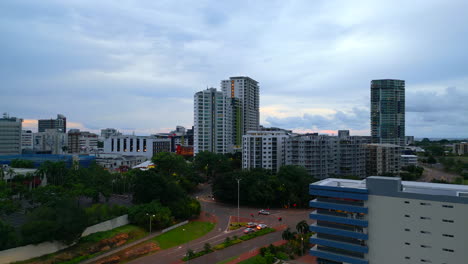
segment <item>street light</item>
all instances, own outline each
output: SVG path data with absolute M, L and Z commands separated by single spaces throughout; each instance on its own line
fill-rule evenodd
M 237 181 L 237 186 L 238 184 L 237 192 L 238 190 L 237 194 L 238 202 L 237 215 L 238 219 L 237 217 L 238 222 L 237 223 L 239 227 L 240 225 L 240 219 L 239 214 L 240 216 L 239 212 L 240 208 L 240 181 L 242 179 L 238 178 L 236 179 Z
M 155 217 L 154 213 L 153 215 L 151 215 L 147 213 L 146 214 L 148 217 L 149 215 L 149 232 L 151 235 L 152 229 L 152 222 L 151 224 L 152 217 Z

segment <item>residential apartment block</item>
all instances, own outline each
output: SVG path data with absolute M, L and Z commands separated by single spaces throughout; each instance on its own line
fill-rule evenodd
M 398 175 L 400 168 L 401 148 L 399 145 L 389 144 L 366 144 L 366 175 L 378 175 L 380 176 L 389 174 Z
M 277 172 L 281 166 L 285 164 L 286 154 L 286 141 L 289 137 L 289 133 L 285 131 L 249 131 L 247 134 L 243 136 L 242 163 L 243 169 L 252 168 L 262 168 L 271 170 Z
M 81 131 L 78 129 L 71 129 L 68 133 L 68 152 L 74 154 L 87 154 L 96 152 L 98 147 L 98 135 L 87 131 Z
M 350 180 L 330 178 L 310 184 L 309 193 L 317 198 L 310 202 L 310 207 L 315 209 L 309 216 L 317 222 L 310 226 L 310 230 L 316 233 L 309 242 L 316 245 L 310 250 L 310 254 L 317 257 L 317 263 L 350 264 L 371 264 L 450 263 L 458 264 L 465 263 L 468 258 L 468 230 L 466 226 L 468 219 L 468 186 L 460 185 L 413 182 L 407 182 L 395 177 L 381 177 L 373 176 L 363 180 Z
M 194 98 L 194 151 L 195 155 L 202 151 L 208 151 L 216 153 L 229 153 L 233 151 L 232 122 L 232 110 L 231 99 L 225 96 L 223 92 L 217 91 L 216 88 L 210 88 L 205 90 L 195 93 Z
M 462 143 L 457 143 L 453 144 L 453 153 L 457 155 L 464 155 L 468 154 L 468 142 L 460 142 Z
M 45 129 L 45 131 L 43 132 L 34 133 L 33 140 L 33 148 L 35 153 L 42 154 L 66 154 L 69 146 L 68 143 L 68 135 L 56 129 Z

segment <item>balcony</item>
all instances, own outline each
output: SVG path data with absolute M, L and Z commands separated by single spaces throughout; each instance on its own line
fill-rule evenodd
M 348 237 L 358 239 L 364 240 L 368 240 L 368 235 L 364 233 L 357 231 L 345 230 L 337 228 L 318 226 L 316 225 L 318 224 L 311 224 L 309 228 L 312 232 L 329 234 L 332 235 Z
M 312 219 L 323 221 L 339 223 L 344 224 L 353 225 L 363 227 L 368 227 L 368 221 L 362 219 L 358 219 L 358 217 L 350 217 L 352 216 L 346 217 L 337 216 L 335 215 L 321 214 L 316 211 L 313 212 L 309 214 L 309 218 Z
M 316 245 L 315 247 L 314 247 L 310 250 L 310 254 L 319 258 L 327 259 L 332 261 L 343 262 L 353 264 L 369 264 L 368 260 L 348 256 L 340 254 L 334 252 L 330 252 L 322 250 L 319 250 Z
M 368 200 L 368 194 L 361 194 L 349 192 L 341 191 L 335 191 L 321 190 L 310 188 L 309 193 L 311 195 L 328 197 L 341 198 L 353 199 L 357 200 L 361 200 L 363 201 Z
M 310 184 L 309 187 L 309 191 L 316 190 L 324 190 L 333 191 L 344 192 L 342 191 L 350 192 L 366 194 L 368 194 L 368 190 L 366 189 L 353 188 L 345 187 L 339 186 L 341 187 L 335 186 L 330 186 L 318 185 Z
M 368 208 L 364 207 L 356 206 L 341 204 L 325 202 L 320 202 L 316 200 L 318 199 L 313 199 L 315 200 L 310 201 L 309 206 L 313 208 L 329 209 L 345 211 L 350 212 L 360 213 L 364 213 L 367 214 L 368 212 Z
M 325 246 L 342 249 L 350 251 L 358 252 L 363 253 L 368 253 L 368 247 L 363 245 L 358 245 L 350 243 L 346 243 L 344 242 L 331 240 L 320 238 L 318 238 L 316 234 L 314 236 L 309 239 L 311 240 L 309 240 L 311 244 L 315 244 Z

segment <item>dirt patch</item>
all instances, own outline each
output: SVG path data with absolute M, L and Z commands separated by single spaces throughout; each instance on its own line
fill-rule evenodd
M 192 221 L 209 222 L 214 223 L 218 222 L 218 220 L 216 216 L 207 212 L 202 211 L 197 219 L 196 219 Z

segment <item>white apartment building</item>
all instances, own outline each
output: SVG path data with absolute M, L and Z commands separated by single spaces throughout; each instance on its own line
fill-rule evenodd
M 66 134 L 54 128 L 52 129 L 45 129 L 45 132 L 34 133 L 33 138 L 33 147 L 35 152 L 42 153 L 59 154 L 63 154 L 67 153 L 68 145 L 68 138 Z
M 194 98 L 194 155 L 202 151 L 208 151 L 218 153 L 228 153 L 232 152 L 233 146 L 232 139 L 232 114 L 231 99 L 227 97 L 221 92 L 216 90 L 216 88 L 211 88 L 195 93 Z
M 87 131 L 81 131 L 78 129 L 71 129 L 68 133 L 68 152 L 76 154 L 88 154 L 97 152 L 98 146 L 98 135 Z
M 279 171 L 280 167 L 285 164 L 286 152 L 286 141 L 290 136 L 288 132 L 284 131 L 250 131 L 245 135 L 243 136 L 242 161 L 242 165 L 244 169 L 251 168 L 262 168 L 274 171 L 275 172 Z
M 155 153 L 154 152 L 155 145 L 157 150 L 161 150 L 161 146 L 153 143 L 161 143 L 166 144 L 165 151 L 170 150 L 170 139 L 160 138 L 156 138 L 149 136 L 122 135 L 115 135 L 111 136 L 104 141 L 104 153 L 111 154 L 119 154 L 127 156 L 144 156 L 151 159 Z
M 401 155 L 400 157 L 401 167 L 404 167 L 412 165 L 417 166 L 418 162 L 418 156 L 414 155 Z
M 310 230 L 316 233 L 309 242 L 316 245 L 310 250 L 310 254 L 317 257 L 317 263 L 352 264 L 411 264 L 418 263 L 459 264 L 466 263 L 468 259 L 468 230 L 466 226 L 468 222 L 468 186 L 459 185 L 401 181 L 401 178 L 371 176 L 364 180 L 351 180 L 328 178 L 309 185 L 309 193 L 317 198 L 310 202 L 310 207 L 315 209 L 309 216 L 317 222 L 310 226 Z
M 227 97 L 232 98 L 238 98 L 240 103 L 238 108 L 240 112 L 240 117 L 238 130 L 241 135 L 245 135 L 249 131 L 259 131 L 259 121 L 260 117 L 259 110 L 259 87 L 258 82 L 248 77 L 239 76 L 241 77 L 230 77 L 230 79 L 221 81 L 221 87 L 222 91 Z
M 34 145 L 33 142 L 33 132 L 30 130 L 22 130 L 21 139 L 21 149 L 23 150 L 27 149 L 28 150 L 32 150 Z
M 0 155 L 12 155 L 21 154 L 22 124 L 23 120 L 19 118 L 13 117 L 9 117 L 5 112 L 3 116 L 0 120 Z

